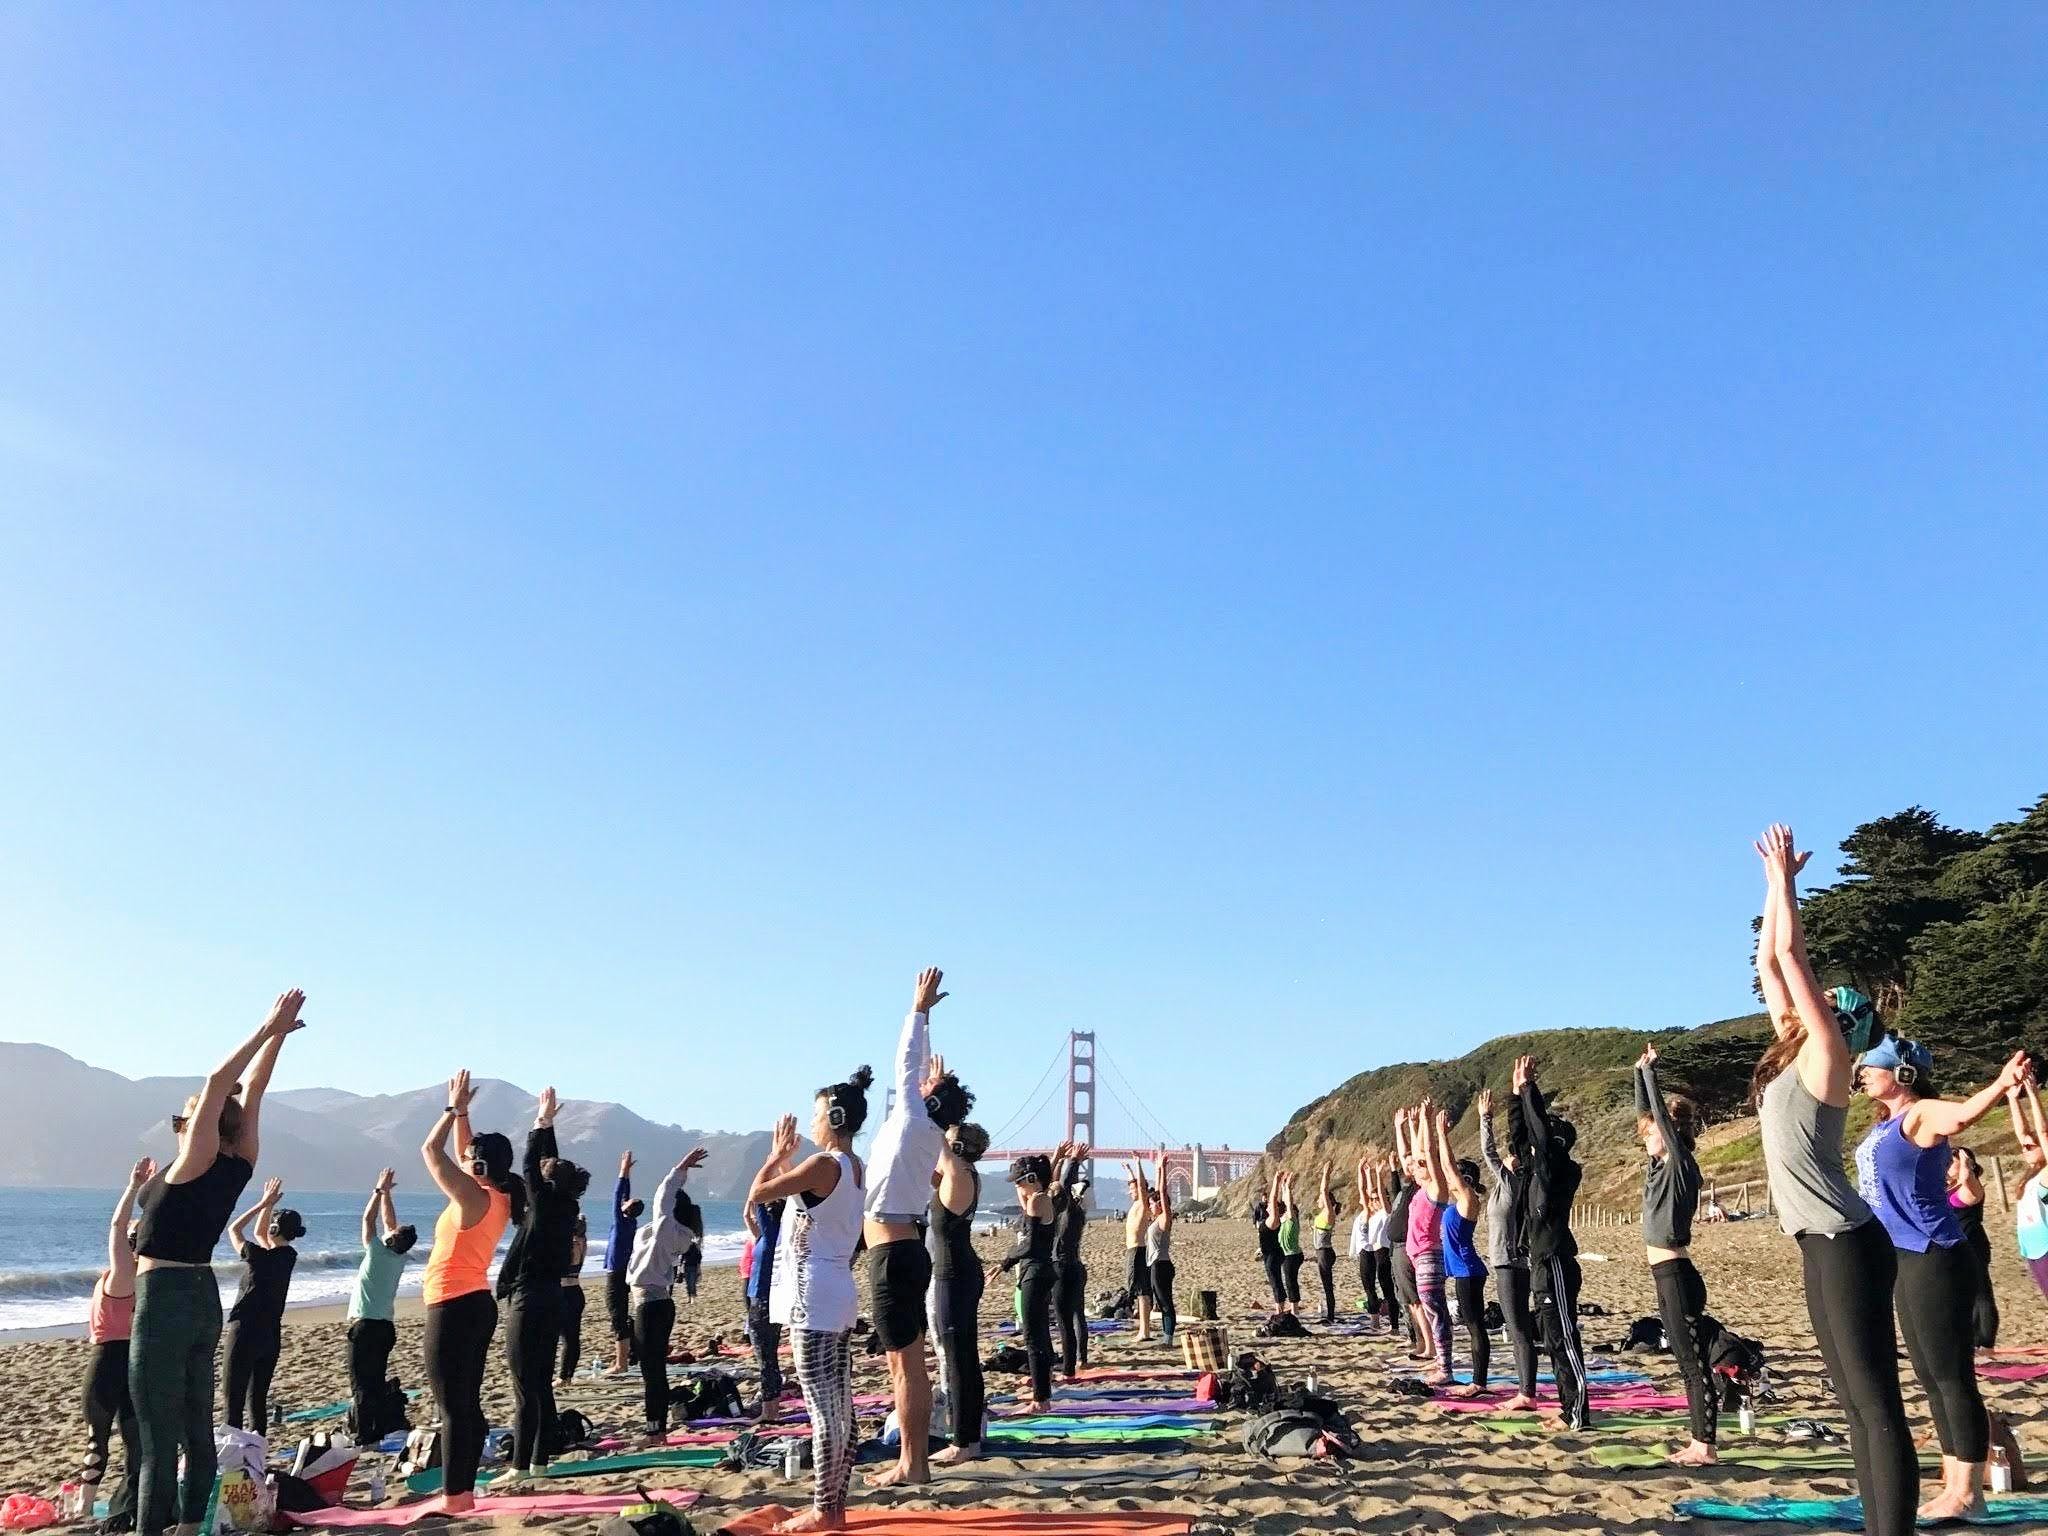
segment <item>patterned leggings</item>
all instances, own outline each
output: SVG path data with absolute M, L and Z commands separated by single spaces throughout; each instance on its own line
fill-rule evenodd
M 792 1349 L 796 1372 L 812 1426 L 813 1474 L 813 1508 L 822 1514 L 837 1515 L 845 1509 L 855 1449 L 851 1371 L 850 1330 L 826 1333 L 792 1329 Z
M 1438 1368 L 1447 1374 L 1452 1371 L 1452 1329 L 1445 1287 L 1445 1275 L 1440 1251 L 1432 1249 L 1413 1259 L 1421 1308 L 1431 1335 L 1431 1342 Z

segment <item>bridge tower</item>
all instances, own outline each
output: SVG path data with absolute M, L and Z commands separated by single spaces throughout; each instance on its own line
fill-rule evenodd
M 1066 1141 L 1077 1144 L 1095 1145 L 1094 1100 L 1095 1036 L 1093 1032 L 1071 1031 L 1069 1037 L 1069 1067 L 1067 1079 Z

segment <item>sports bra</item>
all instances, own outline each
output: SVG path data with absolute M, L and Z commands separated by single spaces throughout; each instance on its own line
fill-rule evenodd
M 253 1176 L 253 1164 L 242 1158 L 222 1151 L 199 1177 L 179 1184 L 168 1182 L 168 1167 L 158 1171 L 136 1196 L 139 1215 L 136 1252 L 138 1257 L 195 1265 L 208 1263 L 233 1213 L 234 1203 Z

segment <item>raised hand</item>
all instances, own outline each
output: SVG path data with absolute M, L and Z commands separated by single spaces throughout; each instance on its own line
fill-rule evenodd
M 685 1173 L 703 1164 L 708 1155 L 707 1149 L 701 1145 L 692 1149 L 677 1166 Z M 793 1131 L 794 1125 L 794 1117 L 790 1116 L 790 1121 Z M 792 1152 L 795 1145 L 792 1141 Z
M 536 1124 L 543 1126 L 551 1125 L 559 1110 L 559 1101 L 555 1088 L 549 1085 L 543 1089 L 538 1100 L 536 1110 Z
M 466 1112 L 474 1096 L 468 1069 L 461 1069 L 449 1080 L 448 1091 L 448 1106 L 456 1112 Z
M 949 994 L 940 990 L 944 974 L 937 968 L 927 968 L 920 973 L 915 986 L 913 1012 L 927 1014 Z
M 154 1177 L 155 1164 L 153 1159 L 145 1157 L 137 1161 L 131 1171 L 129 1185 L 131 1189 L 139 1189 Z
M 1639 1068 L 1654 1068 L 1658 1058 L 1654 1044 L 1646 1042 L 1637 1064 Z
M 306 998 L 302 990 L 294 988 L 281 993 L 276 1000 L 265 1024 L 265 1031 L 280 1037 L 305 1027 L 305 1022 L 298 1016 Z
M 2016 1091 L 2031 1078 L 2033 1069 L 2029 1054 L 2023 1049 L 2018 1051 L 2006 1062 L 1997 1079 L 2001 1091 L 2008 1092 Z
M 628 1150 L 622 1152 L 619 1165 L 619 1173 L 621 1177 L 629 1176 L 634 1165 L 634 1154 Z
M 375 1193 L 383 1194 L 391 1192 L 395 1185 L 395 1169 L 386 1166 L 379 1174 L 374 1186 Z
M 1524 1055 L 1517 1058 L 1514 1064 L 1512 1075 L 1512 1086 L 1518 1094 L 1526 1086 L 1535 1081 L 1535 1065 L 1533 1056 Z
M 935 1092 L 946 1074 L 943 1056 L 935 1053 L 929 1057 L 919 1090 L 921 1096 L 928 1097 Z
M 261 1203 L 266 1206 L 274 1205 L 281 1198 L 283 1191 L 283 1184 L 280 1178 L 273 1177 L 267 1180 L 264 1187 Z
M 784 1162 L 793 1155 L 798 1142 L 795 1115 L 784 1115 L 778 1119 L 773 1132 L 771 1144 L 771 1161 Z
M 1483 1118 L 1490 1118 L 1493 1110 L 1493 1098 L 1489 1088 L 1480 1088 L 1477 1097 L 1477 1108 L 1479 1115 Z

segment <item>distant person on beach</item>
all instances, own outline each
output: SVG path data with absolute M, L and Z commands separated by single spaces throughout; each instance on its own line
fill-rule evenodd
M 1471 1383 L 1450 1388 L 1448 1396 L 1470 1399 L 1484 1394 L 1490 1383 L 1490 1339 L 1485 1319 L 1487 1266 L 1477 1250 L 1476 1225 L 1486 1200 L 1477 1162 L 1457 1158 L 1452 1143 L 1448 1113 L 1437 1107 L 1427 1120 L 1425 1145 L 1434 1177 L 1448 1194 L 1441 1216 L 1441 1255 L 1447 1284 L 1457 1303 L 1459 1318 L 1466 1336 L 1471 1364 Z
M 1432 1386 L 1452 1386 L 1452 1338 L 1442 1246 L 1441 1214 L 1451 1198 L 1447 1182 L 1429 1154 L 1429 1129 L 1435 1107 L 1428 1099 L 1411 1109 L 1396 1111 L 1394 1125 L 1396 1147 L 1417 1185 L 1408 1211 L 1405 1248 L 1413 1272 L 1424 1341 L 1433 1360 L 1433 1368 L 1423 1379 Z
M 1530 1261 L 1532 1306 L 1540 1325 L 1559 1399 L 1558 1425 L 1582 1432 L 1591 1422 L 1587 1370 L 1578 1321 L 1578 1304 L 1582 1277 L 1571 1222 L 1573 1204 L 1584 1173 L 1572 1154 L 1576 1144 L 1576 1126 L 1550 1110 L 1539 1087 L 1534 1057 L 1522 1056 L 1511 1072 L 1521 1132 L 1514 1151 L 1530 1166 L 1523 1213 Z
M 1126 1255 L 1126 1291 L 1132 1305 L 1138 1343 L 1150 1339 L 1155 1301 L 1146 1248 L 1146 1236 L 1152 1221 L 1151 1195 L 1141 1168 L 1125 1163 L 1127 1205 L 1124 1220 Z
M 1410 1210 L 1417 1191 L 1408 1163 L 1397 1148 L 1392 1174 L 1393 1188 L 1386 1231 L 1393 1282 L 1395 1314 L 1408 1339 L 1407 1359 L 1416 1361 L 1428 1359 L 1432 1351 L 1424 1336 L 1414 1268 L 1407 1251 L 1406 1235 Z
M 1719 1392 L 1701 1352 L 1698 1328 L 1708 1302 L 1704 1281 L 1690 1256 L 1692 1227 L 1703 1184 L 1694 1152 L 1698 1115 L 1690 1100 L 1662 1092 L 1656 1075 L 1657 1051 L 1647 1043 L 1635 1067 L 1636 1126 L 1646 1153 L 1642 1202 L 1642 1233 L 1665 1336 L 1684 1384 L 1689 1410 L 1690 1442 L 1666 1458 L 1676 1465 L 1703 1466 L 1717 1462 Z
M 650 1215 L 636 1235 L 625 1275 L 633 1297 L 634 1343 L 643 1385 L 643 1419 L 648 1439 L 659 1441 L 669 1429 L 670 1393 L 667 1372 L 671 1339 L 675 1321 L 674 1284 L 690 1234 L 683 1221 L 684 1187 L 689 1173 L 705 1159 L 705 1149 L 699 1147 L 674 1166 L 656 1190 Z
M 2048 1123 L 2034 1079 L 2030 1078 L 2024 1087 L 2024 1100 L 2018 1092 L 2007 1094 L 2011 1125 L 2028 1175 L 2014 1199 L 2015 1235 L 2019 1252 L 2044 1299 L 2048 1299 Z
M 350 1426 L 358 1444 L 374 1443 L 395 1426 L 383 1423 L 378 1406 L 383 1400 L 389 1360 L 396 1339 L 395 1318 L 396 1295 L 407 1255 L 418 1241 L 415 1227 L 398 1222 L 393 1196 L 396 1172 L 388 1167 L 380 1172 L 361 1217 L 362 1256 L 347 1309 L 348 1369 L 351 1398 Z
M 585 1302 L 582 1272 L 587 1256 L 588 1238 L 586 1217 L 579 1211 L 574 1221 L 568 1271 L 561 1277 L 562 1294 L 558 1322 L 561 1354 L 558 1370 L 559 1380 L 565 1384 L 572 1381 L 580 1363 Z
M 1259 1258 L 1276 1313 L 1285 1310 L 1285 1288 L 1276 1212 L 1278 1171 L 1276 1167 L 1267 1196 L 1254 1202 L 1251 1215 L 1256 1234 Z
M 1336 1307 L 1334 1277 L 1336 1228 L 1341 1215 L 1341 1205 L 1332 1188 L 1332 1163 L 1326 1159 L 1322 1166 L 1317 1208 L 1313 1221 L 1314 1246 L 1320 1284 L 1324 1299 L 1323 1322 L 1326 1327 L 1336 1320 Z
M 124 1456 L 123 1479 L 110 1501 L 104 1529 L 113 1533 L 134 1529 L 141 1450 L 129 1383 L 129 1345 L 136 1293 L 136 1262 L 131 1217 L 137 1196 L 155 1174 L 155 1162 L 145 1157 L 136 1164 L 115 1206 L 108 1232 L 108 1264 L 94 1282 L 86 1330 L 90 1347 L 82 1401 L 90 1438 L 80 1477 L 88 1519 L 106 1473 L 111 1432 L 118 1427 Z
M 1879 1030 L 1874 1005 L 1853 987 L 1822 990 L 1808 959 L 1795 879 L 1809 857 L 1796 851 L 1791 829 L 1773 824 L 1755 846 L 1764 863 L 1766 888 L 1756 956 L 1758 979 L 1775 1034 L 1753 1074 L 1752 1088 L 1771 1195 L 1783 1231 L 1799 1244 L 1809 1317 L 1837 1403 L 1848 1420 L 1858 1488 L 1870 1536 L 1903 1536 L 1914 1529 L 1919 1470 L 1902 1400 L 1893 1305 L 1898 1258 L 1887 1232 L 1845 1173 L 1842 1156 L 1854 1057 L 1874 1044 Z
M 222 1329 L 222 1311 L 211 1258 L 260 1152 L 260 1111 L 284 1037 L 302 1027 L 303 993 L 295 989 L 279 995 L 263 1026 L 218 1066 L 172 1120 L 179 1148 L 168 1164 L 159 1168 L 138 1194 L 136 1298 L 130 1348 L 130 1383 L 143 1465 L 138 1485 L 138 1529 L 146 1536 L 156 1536 L 175 1518 L 182 1536 L 195 1536 L 211 1502 L 217 1469 L 213 1416 L 216 1357 Z
M 1347 1251 L 1355 1264 L 1362 1302 L 1369 1318 L 1377 1318 L 1380 1309 L 1376 1254 L 1371 1244 L 1372 1219 L 1378 1209 L 1372 1187 L 1376 1180 L 1369 1171 L 1369 1161 L 1361 1157 L 1356 1170 L 1356 1189 L 1359 1205 L 1350 1230 Z
M 679 1216 L 688 1234 L 680 1266 L 680 1274 L 686 1299 L 692 1306 L 697 1298 L 701 1276 L 703 1253 L 704 1219 L 701 1207 L 685 1190 L 680 1197 Z
M 770 1318 L 769 1305 L 775 1254 L 787 1202 L 744 1203 L 743 1218 L 751 1239 L 749 1250 L 754 1257 L 743 1287 L 747 1306 L 747 1333 L 754 1347 L 760 1376 L 757 1415 L 761 1422 L 774 1422 L 779 1416 L 779 1401 L 785 1386 L 780 1365 L 781 1327 Z
M 1273 1193 L 1273 1215 L 1269 1218 L 1274 1225 L 1280 1253 L 1280 1272 L 1283 1291 L 1282 1311 L 1297 1315 L 1300 1303 L 1300 1273 L 1304 1260 L 1300 1229 L 1300 1211 L 1295 1197 L 1292 1171 L 1282 1170 L 1277 1177 Z
M 1016 1191 L 1021 1211 L 1017 1244 L 995 1268 L 1002 1273 L 1017 1270 L 1021 1329 L 1024 1337 L 1030 1381 L 1029 1413 L 1042 1414 L 1050 1411 L 1052 1392 L 1051 1294 L 1052 1290 L 1053 1213 L 1049 1190 L 1052 1174 L 1052 1162 L 1040 1153 L 1014 1159 L 1007 1175 Z
M 812 1509 L 779 1524 L 775 1531 L 794 1532 L 842 1528 L 854 1453 L 854 1432 L 850 1338 L 859 1305 L 850 1267 L 863 1230 L 863 1167 L 850 1148 L 865 1122 L 872 1071 L 863 1065 L 848 1080 L 817 1091 L 809 1137 L 819 1150 L 792 1168 L 798 1140 L 795 1116 L 783 1116 L 774 1129 L 769 1156 L 745 1196 L 751 1203 L 787 1202 L 774 1264 L 771 1319 L 791 1332 L 793 1357 L 811 1424 L 813 1478 Z
M 423 1163 L 448 1202 L 437 1220 L 423 1283 L 425 1368 L 441 1422 L 443 1490 L 435 1509 L 454 1515 L 470 1510 L 488 1426 L 482 1403 L 482 1385 L 499 1312 L 488 1272 L 505 1228 L 525 1219 L 526 1187 L 513 1173 L 513 1143 L 501 1132 L 474 1133 L 469 1117 L 474 1091 L 466 1068 L 449 1080 L 447 1103 L 421 1145 Z M 450 1132 L 456 1133 L 456 1157 L 448 1155 Z
M 1981 1350 L 1995 1349 L 2001 1320 L 1991 1271 L 1992 1249 L 1984 1223 L 1985 1194 L 1980 1160 L 1971 1148 L 1954 1144 L 1945 1177 L 1948 1199 L 1958 1218 L 1977 1273 L 1977 1291 L 1973 1307 L 1972 1330 L 1976 1347 Z
M 563 1278 L 570 1270 L 581 1199 L 591 1178 L 586 1168 L 560 1157 L 554 1125 L 560 1106 L 554 1087 L 541 1091 L 521 1161 L 521 1175 L 526 1197 L 522 1216 L 500 1266 L 495 1293 L 505 1305 L 505 1357 L 513 1382 L 514 1412 L 510 1466 L 491 1483 L 494 1492 L 524 1490 L 535 1469 L 549 1461 L 548 1443 L 555 1417 L 554 1366 L 561 1330 Z
M 1858 1058 L 1857 1087 L 1877 1105 L 1878 1121 L 1857 1147 L 1858 1192 L 1876 1213 L 1897 1252 L 1896 1311 L 1910 1361 L 1929 1402 L 1943 1453 L 1943 1491 L 1918 1509 L 1920 1521 L 1945 1521 L 1982 1516 L 1991 1430 L 1976 1374 L 1975 1325 L 1980 1273 L 1949 1191 L 1950 1139 L 1974 1124 L 2032 1076 L 2026 1052 L 2016 1052 L 1991 1084 L 1961 1103 L 1934 1096 L 1932 1053 L 1921 1043 L 1889 1034 Z
M 1481 1089 L 1477 1098 L 1482 1158 L 1494 1180 L 1488 1199 L 1488 1259 L 1515 1364 L 1518 1386 L 1516 1396 L 1505 1405 L 1507 1411 L 1531 1410 L 1537 1406 L 1536 1326 L 1531 1303 L 1531 1287 L 1525 1217 L 1527 1194 L 1527 1159 L 1512 1148 L 1520 1136 L 1510 1135 L 1510 1146 L 1504 1150 L 1497 1142 L 1492 1120 L 1494 1105 L 1491 1090 Z
M 1069 1383 L 1077 1379 L 1078 1370 L 1088 1363 L 1090 1334 L 1086 1292 L 1088 1271 L 1081 1253 L 1089 1216 L 1089 1194 L 1092 1183 L 1090 1149 L 1086 1144 L 1070 1148 L 1063 1159 L 1056 1159 L 1053 1194 L 1054 1220 L 1055 1313 L 1060 1337 L 1062 1374 Z
M 631 1194 L 631 1172 L 635 1159 L 630 1149 L 622 1154 L 613 1198 L 612 1215 L 605 1256 L 607 1317 L 614 1343 L 612 1368 L 614 1375 L 625 1372 L 634 1361 L 632 1306 L 626 1274 L 644 1204 Z
M 979 1350 L 978 1310 L 985 1286 L 983 1267 L 973 1245 L 973 1225 L 981 1189 L 976 1163 L 987 1151 L 989 1138 L 984 1128 L 963 1119 L 972 1102 L 935 1056 L 934 1067 L 941 1075 L 941 1089 L 932 1096 L 940 1102 L 935 1116 L 948 1136 L 936 1171 L 931 1201 L 928 1245 L 932 1260 L 931 1328 L 938 1350 L 940 1388 L 945 1393 L 950 1415 L 950 1446 L 931 1457 L 932 1465 L 952 1465 L 974 1460 L 980 1455 L 986 1408 L 986 1390 Z
M 281 1351 L 283 1317 L 298 1253 L 293 1243 L 307 1230 L 298 1212 L 278 1205 L 283 1189 L 280 1179 L 267 1180 L 260 1202 L 234 1219 L 228 1236 L 242 1263 L 237 1295 L 228 1315 L 224 1338 L 227 1370 L 227 1424 L 267 1435 L 270 1428 L 268 1410 L 269 1387 Z M 252 1223 L 258 1227 L 255 1238 L 248 1234 Z
M 927 1481 L 931 1383 L 925 1362 L 926 1296 L 933 1275 L 923 1228 L 945 1138 L 931 1101 L 942 1085 L 932 1072 L 930 1014 L 945 997 L 942 971 L 928 967 L 916 979 L 912 1007 L 901 1028 L 895 1061 L 894 1102 L 871 1144 L 863 1213 L 866 1268 L 874 1333 L 887 1356 L 892 1392 L 901 1432 L 898 1460 L 865 1479 L 871 1488 Z M 946 1085 L 953 1124 L 966 1118 L 957 1079 Z
M 1146 1250 L 1148 1274 L 1165 1344 L 1171 1349 L 1177 1326 L 1177 1311 L 1174 1295 L 1175 1266 L 1172 1257 L 1172 1236 L 1176 1218 L 1166 1186 L 1165 1152 L 1162 1148 L 1155 1157 L 1150 1223 L 1146 1232 Z

